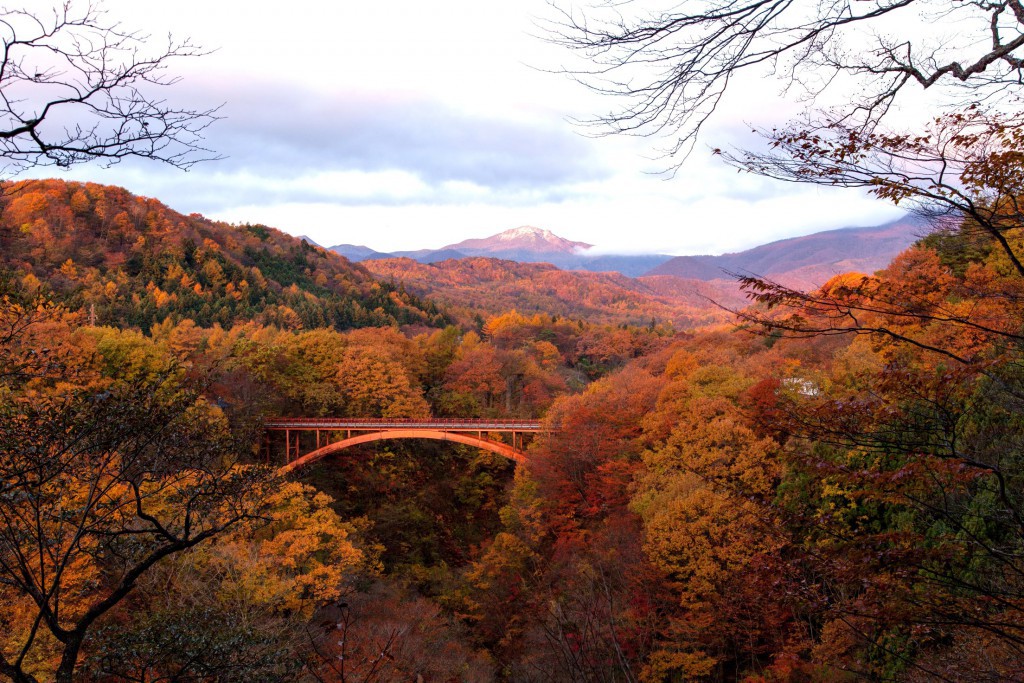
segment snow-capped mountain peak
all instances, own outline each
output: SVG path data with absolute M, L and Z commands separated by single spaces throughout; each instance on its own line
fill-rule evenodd
M 508 258 L 518 258 L 509 252 L 527 252 L 533 255 L 552 254 L 573 254 L 591 248 L 590 244 L 567 240 L 556 235 L 549 230 L 528 226 L 520 226 L 483 239 L 471 239 L 448 246 L 444 249 L 452 249 L 470 255 L 496 255 Z
M 528 226 L 523 226 L 510 229 L 492 237 L 499 240 L 510 241 L 525 238 L 541 239 L 548 241 L 556 242 L 562 239 L 557 236 L 549 230 Z

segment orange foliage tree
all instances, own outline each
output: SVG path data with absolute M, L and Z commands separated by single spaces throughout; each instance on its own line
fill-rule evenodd
M 116 379 L 102 373 L 103 353 L 89 353 L 94 343 L 88 336 L 74 335 L 59 311 L 40 317 L 46 306 L 23 303 L 7 292 L 2 302 L 4 356 L 20 360 L 0 380 L 0 487 L 0 562 L 3 638 L 0 644 L 0 672 L 15 681 L 33 681 L 41 677 L 71 681 L 90 632 L 134 590 L 142 576 L 163 560 L 188 550 L 262 515 L 268 471 L 235 465 L 237 445 L 218 411 L 205 402 L 172 360 L 129 351 L 123 376 Z
M 744 158 L 753 170 L 809 182 L 867 187 L 881 197 L 924 205 L 943 218 L 942 226 L 875 276 L 839 277 L 817 291 L 798 292 L 758 278 L 745 278 L 742 283 L 759 305 L 740 314 L 763 334 L 796 339 L 846 334 L 860 338 L 837 357 L 829 387 L 780 384 L 772 413 L 789 439 L 782 509 L 799 537 L 816 551 L 804 557 L 825 580 L 808 582 L 814 600 L 829 606 L 822 614 L 821 640 L 811 656 L 871 676 L 890 676 L 905 671 L 956 678 L 984 673 L 997 678 L 1024 662 L 1020 623 L 1022 565 L 1014 559 L 1024 546 L 1019 415 L 1021 411 L 1021 321 L 1024 317 L 1022 177 L 1022 122 L 973 109 L 941 117 L 918 135 L 856 132 L 838 124 L 825 131 L 776 133 L 776 155 Z M 969 654 L 973 642 L 987 655 Z

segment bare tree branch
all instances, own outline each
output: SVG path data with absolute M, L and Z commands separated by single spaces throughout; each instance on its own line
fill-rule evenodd
M 671 141 L 664 150 L 678 168 L 737 76 L 776 78 L 784 89 L 798 87 L 808 102 L 805 113 L 812 114 L 817 97 L 832 90 L 844 104 L 833 105 L 832 118 L 857 129 L 870 130 L 888 116 L 891 107 L 908 85 L 965 89 L 971 101 L 1001 101 L 1013 98 L 1024 79 L 1024 11 L 1019 0 L 950 3 L 943 0 L 700 0 L 672 4 L 662 11 L 641 11 L 635 3 L 606 1 L 577 12 L 552 1 L 559 16 L 545 25 L 551 41 L 575 51 L 591 62 L 589 67 L 567 68 L 564 72 L 599 93 L 620 97 L 621 105 L 609 113 L 581 122 L 603 132 L 663 137 Z
M 1 9 L 0 16 L 0 153 L 3 174 L 12 175 L 36 166 L 66 167 L 96 159 L 109 166 L 127 157 L 150 158 L 185 170 L 198 162 L 220 158 L 204 145 L 204 132 L 217 118 L 217 108 L 197 109 L 175 106 L 162 99 L 160 90 L 179 81 L 167 73 L 168 64 L 178 59 L 203 56 L 207 52 L 190 41 L 168 37 L 161 47 L 148 35 L 122 28 L 120 24 L 109 20 L 97 4 L 65 1 L 49 12 L 21 9 Z

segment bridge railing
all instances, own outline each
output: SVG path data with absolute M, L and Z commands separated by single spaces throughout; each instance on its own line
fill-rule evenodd
M 543 431 L 544 427 L 539 420 L 433 418 L 429 419 L 343 418 L 274 418 L 264 422 L 265 429 L 347 429 L 351 430 L 402 429 L 427 429 L 450 430 L 486 431 Z

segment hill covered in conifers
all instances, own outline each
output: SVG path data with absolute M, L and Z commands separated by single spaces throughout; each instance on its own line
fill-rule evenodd
M 443 326 L 447 318 L 437 307 L 387 283 L 378 282 L 366 269 L 326 250 L 264 225 L 233 225 L 204 218 L 197 214 L 181 215 L 156 200 L 133 195 L 123 188 L 50 179 L 3 183 L 0 195 L 0 271 L 21 282 L 23 287 L 55 299 L 74 310 L 87 311 L 95 323 L 137 327 L 147 331 L 157 321 L 188 318 L 203 326 L 232 324 L 249 321 L 291 329 L 323 327 L 348 328 L 396 325 Z

